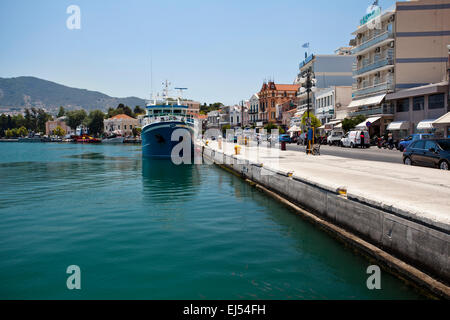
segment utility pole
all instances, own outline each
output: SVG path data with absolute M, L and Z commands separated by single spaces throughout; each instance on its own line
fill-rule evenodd
M 243 122 L 244 116 L 244 100 L 241 100 L 241 128 L 244 129 L 244 120 Z
M 301 81 L 302 85 L 304 89 L 307 93 L 307 112 L 306 123 L 307 133 L 306 137 L 308 137 L 311 129 L 311 125 L 312 123 L 310 115 L 310 96 L 312 91 L 313 93 L 313 89 L 315 86 L 314 74 L 311 69 L 310 67 L 308 70 L 303 73 Z M 311 143 L 314 143 L 314 131 L 313 133 L 312 140 L 308 139 L 308 143 L 306 153 L 309 154 L 311 153 Z

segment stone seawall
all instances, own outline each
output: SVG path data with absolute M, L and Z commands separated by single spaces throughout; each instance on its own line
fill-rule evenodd
M 262 164 L 254 163 L 241 157 L 227 154 L 209 147 L 204 147 L 204 157 L 212 162 L 225 166 L 241 176 L 254 182 L 290 201 L 325 221 L 345 230 L 392 255 L 392 260 L 398 260 L 394 263 L 387 258 L 384 262 L 414 281 L 443 297 L 450 298 L 450 291 L 449 244 L 450 236 L 447 226 L 433 225 L 417 219 L 417 216 L 393 207 L 388 208 L 379 206 L 369 199 L 347 195 L 345 191 L 341 193 L 334 187 L 316 183 L 310 180 L 299 177 L 286 171 L 276 170 L 267 167 Z M 402 266 L 402 260 L 412 265 L 412 269 L 407 266 Z M 375 257 L 380 258 L 376 252 L 368 252 Z M 368 251 L 377 251 L 376 248 Z

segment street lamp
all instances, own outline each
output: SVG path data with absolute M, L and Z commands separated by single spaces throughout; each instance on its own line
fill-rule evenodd
M 316 82 L 315 75 L 311 68 L 309 68 L 304 72 L 303 72 L 302 76 L 299 80 L 301 85 L 300 92 L 302 94 L 307 91 L 307 113 L 306 124 L 308 135 L 311 128 L 310 105 L 310 93 L 316 91 Z M 311 140 L 308 139 L 308 143 L 306 153 L 310 155 L 311 149 Z M 314 142 L 314 135 L 313 133 L 312 139 Z

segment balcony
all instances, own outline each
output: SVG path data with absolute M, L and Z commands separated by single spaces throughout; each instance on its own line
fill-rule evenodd
M 365 64 L 359 69 L 356 69 L 357 67 L 355 63 L 354 67 L 353 76 L 358 76 L 365 73 L 387 66 L 392 65 L 394 65 L 394 53 L 393 49 L 389 49 L 385 57 L 375 58 L 375 60 L 373 63 Z
M 386 93 L 394 91 L 394 88 L 393 77 L 388 77 L 387 81 L 382 83 L 375 83 L 374 85 L 366 86 L 362 88 L 358 88 L 360 89 L 354 87 L 352 96 L 353 98 L 378 93 Z
M 366 41 L 365 41 L 356 47 L 352 49 L 352 54 L 355 55 L 359 53 L 364 50 L 365 50 L 382 42 L 386 40 L 390 39 L 394 40 L 394 36 L 393 32 L 388 30 L 381 33 L 382 34 L 376 33 L 376 35 L 370 39 Z
M 361 115 L 365 116 L 382 115 L 380 114 L 387 115 L 393 115 L 394 111 L 393 107 L 389 106 L 381 106 L 383 107 L 372 108 L 368 108 L 354 112 L 350 112 L 349 115 L 351 117 L 355 117 Z

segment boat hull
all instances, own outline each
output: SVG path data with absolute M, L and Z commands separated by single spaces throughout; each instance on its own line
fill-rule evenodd
M 161 123 L 151 124 L 143 128 L 141 133 L 142 145 L 142 153 L 143 157 L 150 158 L 170 159 L 174 147 L 180 143 L 179 141 L 172 141 L 172 135 L 175 130 L 185 130 L 189 132 L 190 136 L 190 146 L 191 154 L 193 154 L 194 147 L 193 142 L 193 127 L 183 122 L 165 122 Z

